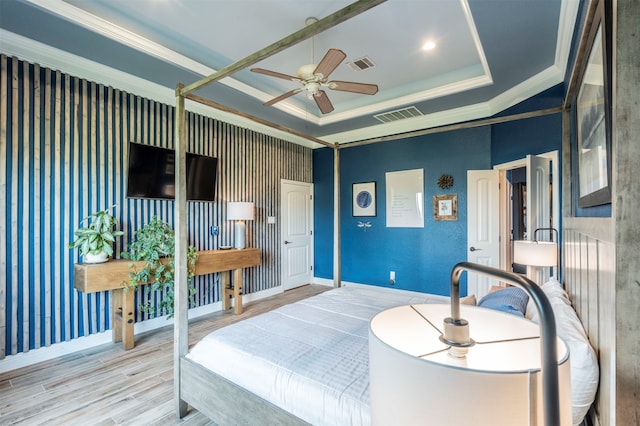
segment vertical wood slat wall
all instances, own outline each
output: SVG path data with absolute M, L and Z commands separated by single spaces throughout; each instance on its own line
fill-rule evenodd
M 174 107 L 6 56 L 1 54 L 0 93 L 0 358 L 110 329 L 109 292 L 83 294 L 73 289 L 73 264 L 79 260 L 77 250 L 67 249 L 80 222 L 88 214 L 115 204 L 114 213 L 126 235 L 116 241 L 115 254 L 124 251 L 131 236 L 155 215 L 173 225 L 173 201 L 126 199 L 127 154 L 129 141 L 169 148 L 173 148 Z M 199 250 L 215 249 L 220 245 L 232 245 L 234 227 L 226 219 L 226 201 L 254 201 L 256 208 L 256 220 L 247 222 L 247 245 L 262 249 L 262 265 L 245 271 L 244 292 L 251 293 L 280 286 L 280 225 L 267 225 L 267 215 L 279 216 L 280 179 L 312 182 L 312 154 L 310 149 L 194 113 L 187 113 L 188 151 L 218 157 L 216 203 L 188 202 L 189 242 Z M 196 277 L 197 294 L 194 307 L 219 301 L 218 276 Z M 159 303 L 160 295 L 137 291 L 137 304 L 150 300 Z M 214 225 L 220 226 L 220 236 L 212 236 L 209 229 Z M 147 319 L 149 315 L 137 312 L 136 321 Z
M 585 218 L 563 217 L 563 281 L 573 305 L 598 356 L 601 380 L 595 402 L 597 414 L 601 424 L 615 424 L 615 380 L 616 374 L 615 349 L 616 345 L 615 284 L 615 245 L 612 235 L 608 231 L 612 229 L 610 218 Z

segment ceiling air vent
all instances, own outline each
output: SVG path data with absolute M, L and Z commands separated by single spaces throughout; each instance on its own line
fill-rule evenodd
M 375 67 L 375 63 L 368 57 L 364 56 L 366 57 L 363 57 L 347 63 L 353 70 L 358 71 L 362 71 Z
M 402 109 L 374 115 L 374 118 L 384 123 L 386 123 L 415 117 L 424 115 L 414 106 Z

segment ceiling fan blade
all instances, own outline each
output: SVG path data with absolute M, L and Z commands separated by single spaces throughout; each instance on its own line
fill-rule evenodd
M 355 93 L 373 95 L 378 92 L 378 86 L 375 84 L 370 84 L 353 82 L 339 81 L 330 81 L 327 85 L 330 89 Z
M 332 112 L 334 108 L 326 93 L 322 90 L 319 90 L 313 97 L 321 112 L 325 114 Z
M 337 67 L 346 57 L 346 54 L 342 51 L 338 49 L 330 48 L 315 69 L 313 74 L 322 74 L 321 81 L 324 81 Z
M 257 73 L 263 74 L 265 75 L 292 81 L 300 81 L 300 79 L 296 77 L 289 75 L 273 71 L 260 68 L 251 68 L 251 71 Z
M 304 90 L 303 88 L 299 88 L 290 91 L 283 94 L 264 103 L 263 105 L 268 106 L 272 105 L 276 103 L 294 95 Z

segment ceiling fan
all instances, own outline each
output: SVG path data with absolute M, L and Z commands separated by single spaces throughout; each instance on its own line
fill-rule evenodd
M 313 99 L 323 114 L 330 113 L 334 108 L 326 93 L 322 88 L 325 87 L 335 90 L 363 94 L 374 95 L 378 90 L 378 86 L 374 84 L 361 83 L 344 81 L 327 81 L 329 76 L 347 56 L 342 50 L 330 48 L 318 64 L 309 64 L 301 66 L 297 71 L 295 76 L 285 74 L 260 68 L 252 68 L 251 71 L 253 72 L 297 82 L 303 85 L 302 87 L 292 90 L 281 95 L 264 103 L 265 106 L 269 106 L 301 92 L 306 91 L 308 99 Z

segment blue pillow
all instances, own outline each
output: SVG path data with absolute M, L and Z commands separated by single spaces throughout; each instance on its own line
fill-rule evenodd
M 492 292 L 483 297 L 478 304 L 478 306 L 510 313 L 524 318 L 529 297 L 526 292 L 519 288 L 515 287 L 507 287 L 504 289 Z

